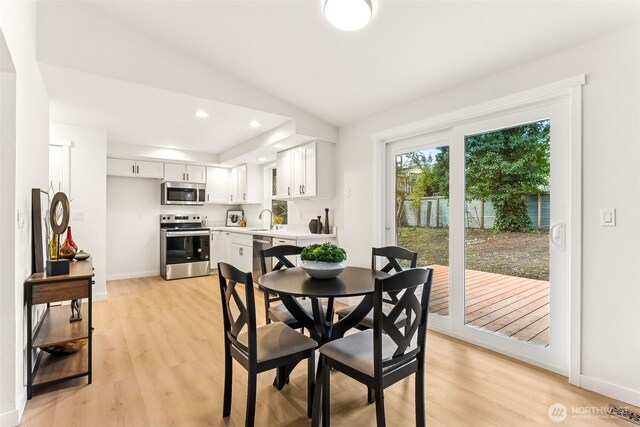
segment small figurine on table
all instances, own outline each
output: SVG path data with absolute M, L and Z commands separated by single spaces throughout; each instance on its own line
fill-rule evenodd
M 71 307 L 71 311 L 70 322 L 82 321 L 81 310 L 81 300 L 79 299 L 75 299 L 73 300 L 72 300 L 70 305 Z

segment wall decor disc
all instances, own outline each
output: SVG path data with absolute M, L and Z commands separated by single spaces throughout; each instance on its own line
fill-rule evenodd
M 67 229 L 70 213 L 70 206 L 69 201 L 65 193 L 59 192 L 54 195 L 51 203 L 50 216 L 51 227 L 54 232 L 59 235 L 64 233 Z

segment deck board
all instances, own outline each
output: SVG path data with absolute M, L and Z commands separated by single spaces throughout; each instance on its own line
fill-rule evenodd
M 549 347 L 549 282 L 545 281 L 471 270 L 465 270 L 466 298 L 465 309 L 467 325 L 513 338 L 543 347 Z M 449 315 L 449 267 L 440 265 L 432 265 L 434 272 L 430 305 L 431 312 L 443 316 Z

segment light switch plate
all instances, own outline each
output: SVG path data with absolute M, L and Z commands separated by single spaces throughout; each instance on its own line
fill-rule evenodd
M 600 211 L 600 225 L 604 227 L 616 227 L 616 208 L 602 208 Z

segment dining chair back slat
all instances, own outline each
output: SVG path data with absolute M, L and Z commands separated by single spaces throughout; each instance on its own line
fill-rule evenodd
M 224 322 L 225 334 L 236 346 L 248 353 L 248 348 L 238 341 L 238 336 L 246 327 L 249 337 L 249 347 L 255 347 L 256 336 L 255 333 L 256 324 L 255 309 L 255 301 L 253 287 L 245 285 L 248 283 L 253 283 L 252 274 L 243 272 L 239 270 L 231 265 L 224 263 L 219 263 L 218 266 Z M 239 290 L 242 286 L 244 289 L 244 299 L 240 296 Z M 237 316 L 234 312 L 232 302 L 237 310 Z
M 383 279 L 376 279 L 374 295 L 374 348 L 380 350 L 381 346 L 375 345 L 376 340 L 381 342 L 383 333 L 390 337 L 398 347 L 389 360 L 383 360 L 381 350 L 374 359 L 375 366 L 381 369 L 384 367 L 399 364 L 415 356 L 422 347 L 426 330 L 426 320 L 430 291 L 432 270 L 413 268 Z M 384 298 L 383 293 L 401 293 L 402 294 L 391 311 L 386 315 L 382 309 Z M 403 313 L 407 314 L 406 324 L 402 327 L 398 327 L 398 316 Z M 422 293 L 418 300 L 417 292 L 421 287 Z

